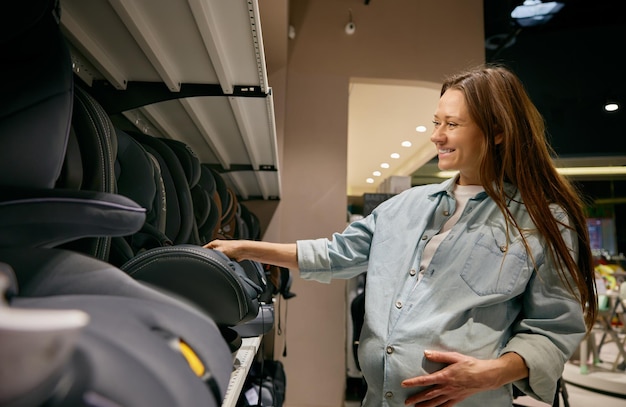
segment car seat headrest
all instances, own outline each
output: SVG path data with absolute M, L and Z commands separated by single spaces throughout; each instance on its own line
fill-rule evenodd
M 73 74 L 69 50 L 60 30 L 53 1 L 38 1 L 35 7 L 32 2 L 21 2 L 30 11 L 18 19 L 23 26 L 14 21 L 6 21 L 14 18 L 13 13 L 3 12 L 4 19 L 0 25 L 0 72 L 4 78 L 11 78 L 4 81 L 0 101 L 0 185 L 41 188 L 52 188 L 61 170 L 71 121 L 73 98 Z M 26 22 L 24 18 L 32 20 Z

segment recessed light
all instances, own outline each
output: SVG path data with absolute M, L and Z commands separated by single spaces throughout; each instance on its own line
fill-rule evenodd
M 400 155 L 397 153 L 392 153 L 390 156 L 391 158 L 396 159 L 400 158 Z
M 368 178 L 367 177 L 366 182 L 370 184 L 374 183 L 374 179 L 372 178 Z
M 416 127 L 416 131 L 422 133 L 427 131 L 425 130 L 427 130 L 425 126 L 421 125 Z
M 607 103 L 604 107 L 604 109 L 608 112 L 613 112 L 618 110 L 619 109 L 619 105 L 616 103 Z
M 387 163 L 381 163 L 380 166 L 381 168 L 385 168 L 385 169 L 390 167 L 391 166 Z
M 404 147 L 411 147 L 412 145 L 413 144 L 409 141 L 404 141 L 400 144 Z
M 561 174 L 566 176 L 587 175 L 626 175 L 626 166 L 612 166 L 608 167 L 559 167 L 555 169 Z M 435 174 L 436 177 L 443 178 L 449 178 L 456 175 L 457 171 L 440 171 Z
M 372 175 L 378 177 L 382 175 L 383 174 L 379 171 L 374 171 Z
M 567 175 L 626 175 L 626 166 L 610 166 L 608 167 L 570 167 L 566 168 L 562 167 L 556 169 L 560 174 Z

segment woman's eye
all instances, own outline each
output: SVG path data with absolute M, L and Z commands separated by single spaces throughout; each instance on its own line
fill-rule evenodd
M 455 123 L 447 123 L 447 127 L 452 128 L 456 127 L 458 125 Z
M 437 121 L 433 120 L 432 122 L 434 126 L 435 127 L 436 127 L 440 126 L 441 123 Z

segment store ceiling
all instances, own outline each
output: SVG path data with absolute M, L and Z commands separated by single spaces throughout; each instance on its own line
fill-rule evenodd
M 560 159 L 559 164 L 563 166 L 583 166 L 626 165 L 626 76 L 620 62 L 622 53 L 626 48 L 626 16 L 620 9 L 621 0 L 560 0 L 564 5 L 560 11 L 544 24 L 524 28 L 510 19 L 510 13 L 522 0 L 484 0 L 486 61 L 505 63 L 516 71 L 524 82 L 532 98 L 546 119 L 550 140 Z M 358 82 L 352 84 L 350 100 L 348 178 L 348 194 L 358 196 L 365 192 L 375 192 L 377 185 L 390 175 L 411 175 L 413 184 L 437 181 L 433 174 L 438 171 L 432 145 L 428 139 L 431 131 L 432 112 L 437 101 L 433 91 L 439 84 L 409 84 L 391 83 L 389 87 Z M 622 110 L 609 114 L 603 111 L 602 106 L 607 99 L 619 100 L 622 105 Z M 398 145 L 407 138 L 414 144 L 408 150 Z M 415 126 L 423 123 L 427 128 L 426 133 L 415 133 Z M 378 167 L 384 161 L 393 166 L 387 170 Z M 401 154 L 401 159 L 389 158 L 392 151 Z M 376 181 L 371 185 L 364 181 L 371 177 Z M 372 176 L 373 171 L 381 171 L 381 177 Z M 409 156 L 414 158 L 409 162 L 402 161 Z

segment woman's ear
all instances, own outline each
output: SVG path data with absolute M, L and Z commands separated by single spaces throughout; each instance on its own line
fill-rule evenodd
M 494 138 L 495 145 L 497 145 L 501 144 L 504 138 L 504 134 L 501 132 L 497 134 L 496 134 Z

